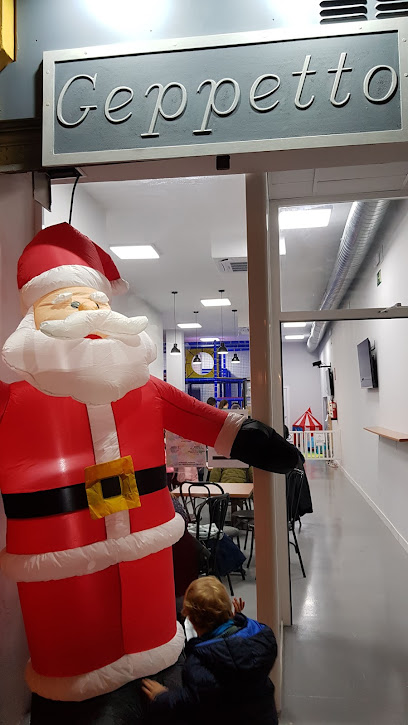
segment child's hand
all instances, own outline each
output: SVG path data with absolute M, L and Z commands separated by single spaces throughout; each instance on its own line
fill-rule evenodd
M 236 597 L 234 597 L 232 602 L 234 611 L 234 615 L 242 612 L 245 606 L 245 601 L 240 598 L 239 597 L 239 601 Z
M 153 680 L 149 679 L 142 679 L 142 690 L 149 699 L 149 700 L 153 701 L 156 697 L 164 692 L 168 691 L 168 689 L 159 683 Z

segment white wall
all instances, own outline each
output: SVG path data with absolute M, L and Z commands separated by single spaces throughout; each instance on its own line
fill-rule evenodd
M 331 338 L 326 344 L 321 356 L 332 360 L 335 376 L 335 398 L 338 404 L 338 426 L 341 430 L 342 452 L 342 464 L 346 473 L 361 489 L 400 540 L 408 547 L 408 518 L 406 514 L 408 503 L 408 443 L 396 443 L 362 430 L 367 426 L 380 426 L 408 434 L 408 380 L 407 371 L 408 349 L 408 320 L 377 320 L 340 322 L 333 326 Z M 385 258 L 381 264 L 383 283 L 376 287 L 376 268 L 372 259 L 367 260 L 360 278 L 348 300 L 351 307 L 387 307 L 398 301 L 408 306 L 408 286 L 406 280 L 408 265 L 408 201 L 400 203 L 382 240 Z M 378 366 L 379 386 L 377 390 L 361 389 L 356 345 L 367 337 L 375 344 Z
M 103 247 L 109 252 L 108 241 L 109 235 L 107 230 L 110 229 L 110 234 L 114 233 L 114 225 L 112 220 L 108 221 L 106 211 L 86 190 L 86 186 L 79 181 L 76 189 L 73 208 L 72 225 L 88 236 L 97 244 Z M 149 324 L 146 330 L 157 346 L 157 360 L 149 366 L 151 374 L 163 379 L 163 328 L 161 314 L 138 296 L 130 289 L 126 295 L 115 297 L 112 301 L 112 308 L 129 316 L 144 315 L 148 318 Z M 72 189 L 72 185 L 62 184 L 54 184 L 52 188 L 52 209 L 51 213 L 44 211 L 44 226 L 55 224 L 68 220 Z
M 310 407 L 314 416 L 323 424 L 322 413 L 322 397 L 320 383 L 320 370 L 312 366 L 313 361 L 319 359 L 318 355 L 309 353 L 305 344 L 300 342 L 282 342 L 283 385 L 289 387 L 289 400 L 290 404 L 289 423 L 288 427 L 291 428 L 292 424 Z
M 85 187 L 80 181 L 76 188 L 73 207 L 72 225 L 99 245 L 104 246 L 106 239 L 106 217 L 105 210 L 86 192 Z M 44 211 L 44 217 L 43 222 L 45 227 L 63 222 L 68 222 L 72 189 L 72 184 L 52 184 L 52 201 L 51 212 Z
M 25 175 L 0 175 L 0 182 L 0 334 L 0 347 L 17 326 L 21 318 L 16 276 L 18 258 L 26 245 L 35 234 L 31 174 Z M 29 708 L 30 696 L 24 681 L 24 670 L 28 657 L 28 652 L 16 585 L 0 575 L 0 725 L 17 725 Z M 0 550 L 5 546 L 6 523 L 2 504 L 0 499 Z M 3 381 L 10 382 L 17 379 L 9 369 L 0 361 L 0 377 Z

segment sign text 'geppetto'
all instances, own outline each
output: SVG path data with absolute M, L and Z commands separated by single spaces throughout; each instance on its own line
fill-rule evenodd
M 211 47 L 147 53 L 98 55 L 96 48 L 86 57 L 53 60 L 52 117 L 48 116 L 53 131 L 52 148 L 48 150 L 46 162 L 81 161 L 127 160 L 203 154 L 290 147 L 289 139 L 304 140 L 303 146 L 312 145 L 319 136 L 390 132 L 401 130 L 401 87 L 398 33 L 391 31 L 380 34 L 372 33 Z M 52 110 L 45 102 L 45 116 Z

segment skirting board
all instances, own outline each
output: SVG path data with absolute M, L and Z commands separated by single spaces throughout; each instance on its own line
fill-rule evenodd
M 363 497 L 380 518 L 403 548 L 408 554 L 408 541 L 400 534 L 396 528 L 388 518 L 356 481 L 352 477 L 344 468 L 341 464 L 340 468 L 346 477 Z

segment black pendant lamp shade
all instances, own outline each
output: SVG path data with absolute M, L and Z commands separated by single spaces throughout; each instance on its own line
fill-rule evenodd
M 174 303 L 173 307 L 174 309 L 174 343 L 172 348 L 170 352 L 170 354 L 174 355 L 177 354 L 181 354 L 181 352 L 177 345 L 176 340 L 176 299 L 177 291 L 172 291 Z
M 198 347 L 198 336 L 197 329 L 198 329 L 196 326 L 196 353 L 192 361 L 192 365 L 201 365 L 201 359 L 197 351 Z M 198 311 L 194 311 L 195 319 L 197 325 L 197 319 Z
M 221 343 L 217 350 L 217 354 L 220 355 L 226 355 L 228 354 L 228 350 L 225 345 L 223 341 L 223 308 L 221 304 L 220 306 L 221 318 Z M 225 290 L 219 290 L 220 294 L 220 298 L 222 299 L 222 296 Z
M 240 360 L 238 356 L 237 352 L 234 352 L 233 358 L 231 359 L 231 363 L 237 364 L 240 363 Z M 234 336 L 237 337 L 236 320 L 236 316 L 237 310 L 235 309 L 233 310 L 232 310 L 234 317 Z

